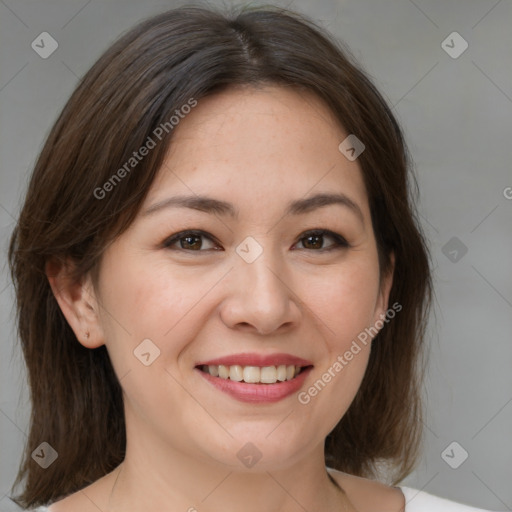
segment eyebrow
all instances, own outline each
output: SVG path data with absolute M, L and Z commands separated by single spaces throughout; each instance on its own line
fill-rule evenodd
M 167 208 L 174 207 L 188 208 L 198 210 L 203 212 L 217 214 L 237 219 L 239 210 L 231 203 L 205 196 L 195 195 L 191 196 L 177 196 L 168 198 L 158 202 L 148 207 L 141 215 L 148 216 Z M 336 204 L 346 207 L 351 211 L 364 223 L 364 217 L 360 208 L 357 203 L 344 194 L 340 193 L 320 193 L 307 198 L 296 200 L 289 203 L 286 210 L 285 215 L 298 215 L 307 213 L 322 207 Z

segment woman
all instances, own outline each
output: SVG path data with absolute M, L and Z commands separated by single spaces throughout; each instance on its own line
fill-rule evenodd
M 10 248 L 10 261 L 17 294 L 20 336 L 29 374 L 33 407 L 27 450 L 17 481 L 26 485 L 16 501 L 24 507 L 47 505 L 50 512 L 169 510 L 194 510 L 459 511 L 477 510 L 396 484 L 412 471 L 420 450 L 422 412 L 419 397 L 422 370 L 423 336 L 432 292 L 427 249 L 412 207 L 407 154 L 400 129 L 378 91 L 338 45 L 309 21 L 279 9 L 246 9 L 233 16 L 191 7 L 173 10 L 143 22 L 115 43 L 86 74 L 56 123 L 37 162 Z M 377 482 L 388 477 L 392 485 Z

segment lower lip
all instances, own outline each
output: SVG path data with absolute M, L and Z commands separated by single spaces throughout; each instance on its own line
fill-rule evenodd
M 226 393 L 236 399 L 243 402 L 258 403 L 270 403 L 279 401 L 297 392 L 302 386 L 312 367 L 308 367 L 292 380 L 274 383 L 275 384 L 253 384 L 215 377 L 196 368 L 196 369 L 204 378 L 218 389 Z

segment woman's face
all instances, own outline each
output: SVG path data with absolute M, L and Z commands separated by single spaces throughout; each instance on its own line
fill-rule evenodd
M 386 309 L 391 277 L 381 280 L 367 196 L 357 160 L 349 161 L 337 147 L 349 135 L 341 130 L 326 107 L 314 97 L 278 87 L 235 89 L 202 99 L 176 127 L 172 146 L 137 219 L 107 250 L 101 263 L 97 288 L 89 299 L 98 314 L 95 341 L 106 345 L 124 393 L 129 448 L 158 458 L 165 448 L 199 460 L 220 463 L 243 470 L 256 456 L 259 469 L 285 467 L 317 450 L 352 402 L 366 369 L 371 344 L 358 341 L 359 351 L 352 344 L 365 329 L 374 326 Z M 289 380 L 275 383 L 244 383 L 234 379 L 284 379 L 287 371 Z M 312 200 L 321 195 L 339 195 L 337 201 Z M 293 366 L 309 367 L 293 379 Z M 207 362 L 214 362 L 210 375 L 202 370 Z M 171 203 L 176 197 L 189 199 Z

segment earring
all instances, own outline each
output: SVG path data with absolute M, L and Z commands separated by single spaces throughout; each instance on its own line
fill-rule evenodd
M 90 333 L 88 332 L 85 333 L 85 338 L 88 339 L 90 335 Z

